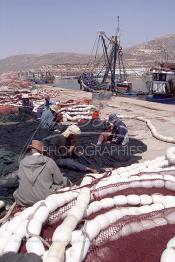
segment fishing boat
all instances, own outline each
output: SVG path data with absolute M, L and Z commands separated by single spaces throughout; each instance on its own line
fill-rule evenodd
M 121 91 L 129 92 L 132 87 L 132 83 L 127 81 L 127 76 L 123 60 L 123 53 L 122 48 L 120 42 L 120 35 L 119 16 L 118 21 L 117 31 L 114 36 L 108 37 L 104 31 L 99 32 L 98 37 L 97 44 L 94 61 L 90 62 L 87 66 L 88 70 L 80 75 L 78 81 L 80 85 L 80 89 L 87 91 L 109 90 L 116 94 Z M 98 53 L 101 46 L 102 55 Z
M 159 65 L 161 66 L 157 68 L 151 68 L 150 70 L 151 80 L 147 82 L 147 86 L 149 90 L 149 93 L 146 98 L 149 101 L 162 103 L 171 104 L 175 104 L 175 65 L 166 63 L 165 65 L 164 63 Z

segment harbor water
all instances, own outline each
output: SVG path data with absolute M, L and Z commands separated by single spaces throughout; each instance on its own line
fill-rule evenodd
M 77 79 L 56 79 L 56 80 L 54 85 L 58 87 L 72 89 L 79 89 L 79 85 L 77 81 Z M 147 92 L 146 84 L 144 79 L 140 78 L 132 77 L 130 77 L 129 81 L 133 82 L 132 83 L 132 91 L 138 91 Z
M 134 93 L 140 92 L 144 93 L 148 93 L 148 89 L 146 85 L 146 79 L 137 77 L 129 76 L 131 77 L 127 80 L 131 82 L 132 82 L 132 89 L 130 93 L 129 94 L 125 94 L 125 96 L 127 96 L 131 98 L 141 100 L 145 100 L 156 103 L 173 104 L 174 106 L 175 102 L 175 99 L 170 97 L 159 97 L 155 98 L 150 95 L 151 96 L 143 95 L 137 95 Z M 55 87 L 57 87 L 69 89 L 79 90 L 80 87 L 79 86 L 77 79 L 72 79 L 68 78 L 70 79 L 57 79 L 54 84 Z

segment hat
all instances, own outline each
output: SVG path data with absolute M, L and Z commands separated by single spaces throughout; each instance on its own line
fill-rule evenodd
M 32 140 L 31 146 L 30 144 L 29 146 L 27 147 L 31 149 L 35 149 L 40 152 L 42 152 L 40 153 L 47 151 L 44 149 L 44 145 L 43 142 L 42 142 L 38 140 Z
M 59 107 L 55 105 L 50 105 L 50 109 L 55 112 L 57 112 L 59 109 Z
M 114 113 L 112 114 L 110 114 L 108 120 L 110 123 L 114 123 L 118 118 L 116 114 Z
M 67 131 L 63 132 L 63 134 L 66 138 L 67 137 L 70 135 L 80 135 L 81 133 L 81 132 L 80 128 L 76 125 L 71 125 L 65 130 Z

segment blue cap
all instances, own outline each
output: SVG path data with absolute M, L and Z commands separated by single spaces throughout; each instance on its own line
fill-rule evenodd
M 111 123 L 114 123 L 118 118 L 116 114 L 114 113 L 112 114 L 110 114 L 109 117 L 108 121 Z

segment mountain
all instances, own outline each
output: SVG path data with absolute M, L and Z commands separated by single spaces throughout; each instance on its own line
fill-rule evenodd
M 89 62 L 90 57 L 89 55 L 72 53 L 67 53 L 62 52 L 58 53 L 51 53 L 43 55 L 26 54 L 13 56 L 8 57 L 4 59 L 0 59 L 0 73 L 11 71 L 25 70 L 34 69 L 38 69 L 42 66 L 44 65 L 65 64 L 84 64 Z
M 135 46 L 128 48 L 123 49 L 124 56 L 124 60 L 126 64 L 126 67 L 150 67 L 159 63 L 160 62 L 168 60 L 170 62 L 174 62 L 175 58 L 175 34 L 169 34 Z M 58 53 L 52 53 L 41 55 L 28 54 L 12 56 L 4 59 L 0 59 L 0 73 L 4 72 L 22 70 L 34 69 L 38 69 L 43 65 L 66 64 L 86 64 L 91 57 L 90 55 L 71 53 L 60 52 Z
M 152 40 L 135 46 L 130 48 L 124 49 L 124 55 L 126 62 L 127 63 L 131 66 L 132 65 L 144 67 L 149 67 L 157 64 L 161 62 L 169 61 L 170 62 L 174 62 L 175 60 L 175 34 L 169 34 L 164 36 L 156 38 Z

